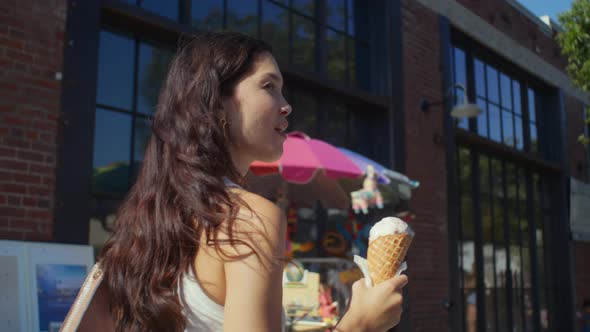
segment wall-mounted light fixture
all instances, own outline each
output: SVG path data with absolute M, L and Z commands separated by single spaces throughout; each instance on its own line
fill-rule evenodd
M 451 112 L 451 116 L 455 118 L 470 118 L 478 116 L 482 111 L 480 107 L 476 104 L 470 103 L 468 99 L 467 92 L 466 88 L 462 84 L 456 83 L 446 92 L 443 98 L 443 101 L 432 103 L 425 99 L 421 100 L 420 109 L 424 112 L 428 112 L 430 107 L 430 106 L 443 104 L 444 100 L 455 88 L 459 88 L 463 90 L 464 94 L 463 103 L 458 104 L 454 106 Z

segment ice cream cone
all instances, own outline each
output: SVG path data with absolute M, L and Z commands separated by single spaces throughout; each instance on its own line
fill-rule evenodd
M 383 235 L 376 238 L 369 242 L 367 256 L 368 266 L 373 284 L 376 285 L 395 276 L 403 261 L 413 239 L 413 235 L 406 232 L 402 233 L 387 235 Z

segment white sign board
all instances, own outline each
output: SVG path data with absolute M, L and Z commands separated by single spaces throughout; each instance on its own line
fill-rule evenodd
M 86 245 L 78 245 L 9 241 L 0 240 L 0 331 L 13 332 L 28 331 L 51 332 L 58 331 L 86 276 L 94 263 L 93 247 Z
M 30 330 L 28 316 L 28 307 L 29 291 L 27 281 L 26 268 L 26 248 L 24 242 L 10 241 L 0 241 L 0 330 L 7 332 L 22 332 Z
M 590 184 L 571 178 L 570 181 L 570 225 L 573 239 L 577 241 L 586 241 L 590 242 Z

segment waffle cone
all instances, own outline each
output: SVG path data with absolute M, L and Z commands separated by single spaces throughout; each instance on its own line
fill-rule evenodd
M 376 285 L 391 278 L 396 274 L 404 259 L 407 251 L 410 246 L 413 237 L 407 233 L 400 233 L 400 234 L 380 236 L 369 243 L 367 255 L 367 262 L 373 285 Z

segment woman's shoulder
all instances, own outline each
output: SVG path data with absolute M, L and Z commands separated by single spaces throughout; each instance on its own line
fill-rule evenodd
M 232 188 L 231 191 L 235 193 L 239 198 L 238 202 L 239 210 L 238 217 L 251 220 L 270 219 L 279 222 L 282 216 L 283 218 L 283 211 L 273 202 L 260 195 L 241 188 Z
M 239 210 L 234 220 L 231 224 L 233 229 L 233 238 L 239 240 L 240 244 L 232 247 L 233 252 L 236 256 L 247 257 L 252 253 L 256 251 L 258 257 L 264 265 L 268 267 L 275 266 L 277 261 L 276 253 L 284 253 L 284 240 L 286 229 L 286 216 L 279 207 L 269 200 L 259 195 L 240 188 L 231 188 L 232 192 L 236 194 L 239 198 Z M 226 229 L 226 237 L 230 232 Z

